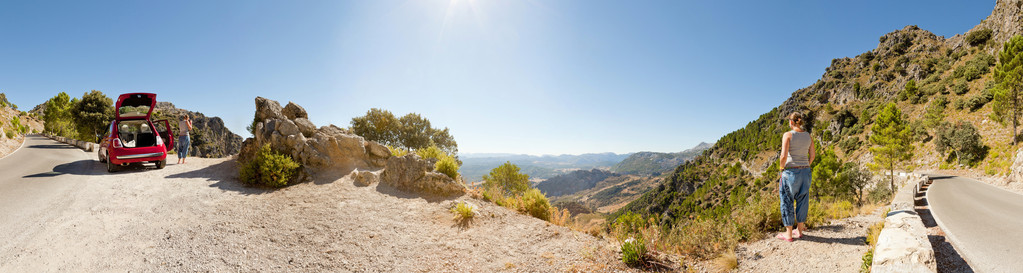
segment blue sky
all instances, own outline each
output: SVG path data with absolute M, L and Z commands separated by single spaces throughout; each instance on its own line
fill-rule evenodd
M 851 57 L 876 47 L 879 36 L 911 24 L 947 37 L 967 31 L 991 13 L 995 1 L 570 1 L 409 0 L 400 1 L 0 1 L 0 90 L 25 111 L 62 91 L 77 97 L 90 90 L 100 90 L 112 97 L 127 92 L 156 92 L 159 99 L 186 109 L 224 118 L 231 130 L 246 137 L 245 127 L 252 119 L 255 95 L 304 106 L 317 126 L 332 123 L 344 127 L 355 117 L 376 106 L 399 114 L 419 112 L 438 127 L 449 127 L 463 153 L 579 154 L 593 152 L 680 151 L 703 141 L 712 142 L 777 106 L 794 91 L 817 81 L 832 58 Z

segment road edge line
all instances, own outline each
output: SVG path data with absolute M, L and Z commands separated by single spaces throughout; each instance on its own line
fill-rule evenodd
M 963 253 L 962 242 L 959 238 L 952 233 L 947 231 L 946 225 L 943 222 L 935 211 L 931 201 L 932 200 L 929 195 L 931 189 L 936 181 L 931 180 L 925 193 L 925 197 L 927 200 L 928 205 L 928 209 L 931 211 L 931 215 L 934 219 L 937 225 L 942 228 L 942 232 L 946 235 L 945 236 L 951 245 L 952 244 L 956 251 L 959 255 L 970 267 L 974 272 L 979 271 L 975 267 L 976 263 L 974 262 Z M 953 175 L 945 175 L 948 176 L 955 176 Z M 987 184 L 982 182 L 981 182 L 983 184 Z
M 8 158 L 9 156 L 14 154 L 22 149 L 27 141 L 27 135 L 25 135 L 24 137 L 23 135 L 23 140 L 20 146 L 15 150 L 9 154 L 1 158 L 0 159 L 1 160 Z

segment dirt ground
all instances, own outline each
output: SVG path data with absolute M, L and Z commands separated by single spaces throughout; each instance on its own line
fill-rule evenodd
M 236 163 L 230 159 L 207 159 L 195 158 L 182 165 L 169 164 L 165 169 L 137 169 L 108 175 L 98 161 L 89 170 L 79 173 L 82 184 L 69 198 L 73 200 L 68 207 L 53 214 L 51 224 L 40 226 L 32 239 L 16 246 L 17 251 L 0 268 L 4 272 L 85 271 L 137 271 L 347 272 L 386 271 L 411 272 L 467 272 L 521 271 L 538 272 L 588 271 L 633 271 L 617 260 L 616 246 L 600 239 L 464 196 L 454 199 L 422 197 L 402 192 L 377 184 L 365 187 L 355 186 L 349 177 L 324 178 L 279 190 L 270 190 L 247 186 L 236 181 Z M 448 208 L 456 201 L 467 201 L 479 206 L 477 219 L 469 223 L 456 222 Z

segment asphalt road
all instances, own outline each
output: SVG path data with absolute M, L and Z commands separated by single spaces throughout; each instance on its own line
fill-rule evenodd
M 90 155 L 75 147 L 51 140 L 41 135 L 29 135 L 21 148 L 14 153 L 0 159 L 0 265 L 18 253 L 13 248 L 19 243 L 33 238 L 37 232 L 71 203 L 76 186 L 82 179 L 81 174 L 96 172 L 92 165 L 97 163 Z
M 1020 272 L 1023 268 L 1023 230 L 1023 195 L 1003 190 L 976 180 L 962 177 L 931 174 L 932 183 L 926 193 L 932 214 L 964 258 L 976 272 Z

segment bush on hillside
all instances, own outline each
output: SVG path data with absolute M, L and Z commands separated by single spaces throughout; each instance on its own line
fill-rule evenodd
M 273 187 L 283 187 L 288 185 L 295 177 L 301 165 L 293 160 L 290 156 L 284 155 L 272 150 L 269 144 L 264 144 L 258 151 L 253 159 L 243 164 L 239 170 L 239 177 L 243 182 L 263 185 Z
M 640 266 L 644 263 L 645 258 L 647 251 L 647 249 L 643 238 L 629 238 L 622 243 L 621 248 L 622 256 L 622 260 L 626 265 L 635 267 Z
M 458 175 L 458 171 L 459 167 L 457 161 L 453 157 L 447 156 L 439 160 L 435 165 L 435 170 L 440 173 L 442 173 L 453 179 L 457 179 Z
M 534 217 L 542 220 L 549 221 L 551 214 L 551 206 L 547 198 L 539 189 L 532 188 L 526 192 L 522 197 L 522 211 Z
M 986 29 L 982 29 L 968 33 L 965 38 L 966 42 L 972 46 L 976 46 L 981 45 L 987 42 L 991 38 L 993 30 L 984 28 Z
M 10 130 L 5 130 L 5 134 L 7 138 L 12 139 L 16 136 L 14 132 Z
M 967 82 L 961 79 L 956 81 L 956 84 L 952 86 L 952 91 L 957 95 L 962 95 L 968 92 L 969 90 Z

